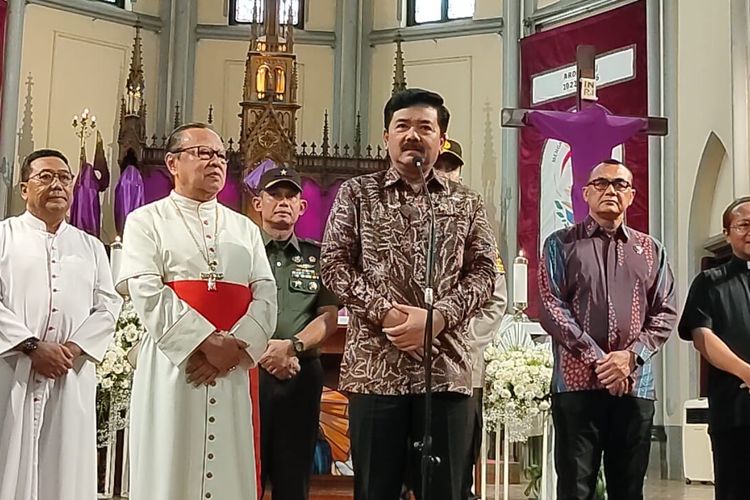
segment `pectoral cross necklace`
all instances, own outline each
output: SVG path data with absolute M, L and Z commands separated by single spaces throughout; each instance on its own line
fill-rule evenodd
M 209 291 L 217 291 L 216 281 L 224 279 L 224 274 L 217 271 L 218 263 L 216 259 L 211 259 L 209 251 L 205 242 L 202 245 L 199 240 L 195 236 L 177 203 L 172 198 L 172 201 L 185 228 L 195 244 L 208 266 L 209 272 L 200 272 L 200 278 L 207 280 L 207 286 Z M 219 209 L 217 205 L 216 211 L 214 232 L 212 236 L 214 245 L 217 250 L 214 255 L 218 254 L 218 229 Z

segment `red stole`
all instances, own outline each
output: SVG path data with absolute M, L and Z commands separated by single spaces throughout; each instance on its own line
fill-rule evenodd
M 230 331 L 239 320 L 245 315 L 252 300 L 252 292 L 248 286 L 217 281 L 216 285 L 217 289 L 209 292 L 206 280 L 185 280 L 166 283 L 169 287 L 173 289 L 177 296 L 213 324 L 217 330 Z M 258 490 L 258 498 L 260 498 L 262 488 L 260 474 L 260 445 L 261 441 L 260 426 L 259 393 L 259 376 L 257 367 L 249 371 L 251 394 L 254 443 L 256 466 L 256 483 Z

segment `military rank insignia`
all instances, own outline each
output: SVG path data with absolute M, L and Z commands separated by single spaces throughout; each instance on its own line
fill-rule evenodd
M 292 289 L 309 292 L 317 292 L 320 287 L 319 282 L 319 276 L 317 271 L 313 265 L 309 264 L 300 264 L 291 270 L 290 283 Z

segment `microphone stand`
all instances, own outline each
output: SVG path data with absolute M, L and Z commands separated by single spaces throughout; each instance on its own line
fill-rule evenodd
M 426 308 L 426 315 L 423 364 L 425 384 L 424 413 L 424 434 L 421 442 L 415 443 L 415 447 L 421 451 L 421 500 L 427 500 L 429 496 L 429 489 L 431 482 L 432 468 L 440 463 L 440 458 L 432 455 L 432 434 L 431 430 L 432 396 L 432 356 L 434 304 L 433 283 L 433 272 L 435 252 L 435 216 L 433 204 L 422 169 L 423 165 L 423 160 L 419 158 L 415 160 L 415 165 L 420 172 L 423 190 L 428 202 L 429 218 L 429 230 L 426 260 L 424 300 Z

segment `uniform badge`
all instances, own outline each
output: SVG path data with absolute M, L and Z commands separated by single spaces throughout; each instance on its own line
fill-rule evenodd
M 296 287 L 300 287 L 302 286 L 302 282 L 299 280 L 296 280 L 292 281 L 292 286 Z
M 311 263 L 315 263 L 317 260 L 315 256 L 312 255 L 308 257 L 309 262 Z
M 313 281 L 310 281 L 308 285 L 308 289 L 311 291 L 317 291 L 318 287 L 318 286 L 317 282 Z
M 303 262 L 303 261 L 302 257 L 298 255 L 294 255 L 292 258 L 292 260 L 294 263 L 298 263 L 298 264 Z

